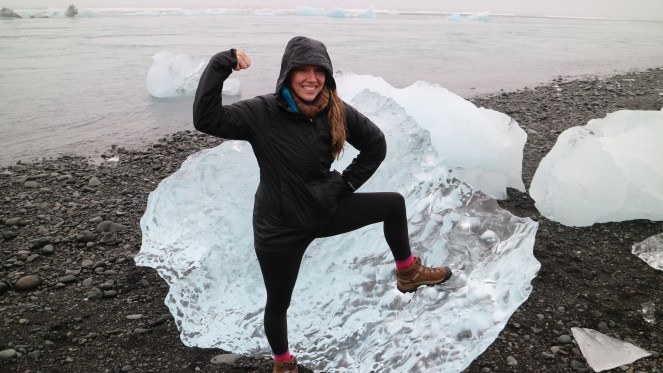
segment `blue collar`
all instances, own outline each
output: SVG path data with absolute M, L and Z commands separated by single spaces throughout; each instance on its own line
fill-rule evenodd
M 299 113 L 300 111 L 292 96 L 292 95 L 288 88 L 284 86 L 281 90 L 280 92 L 282 96 L 288 105 L 289 109 L 290 109 L 295 112 Z

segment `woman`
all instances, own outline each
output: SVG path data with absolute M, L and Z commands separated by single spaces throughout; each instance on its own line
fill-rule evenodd
M 452 276 L 449 267 L 433 268 L 422 266 L 420 259 L 412 256 L 409 243 L 404 199 L 399 193 L 354 193 L 374 173 L 385 157 L 386 145 L 384 135 L 376 125 L 338 97 L 330 58 L 323 43 L 301 36 L 289 40 L 284 53 L 275 94 L 265 95 L 223 106 L 220 99 L 224 81 L 235 71 L 250 68 L 251 62 L 246 53 L 234 49 L 216 54 L 211 60 L 201 77 L 193 107 L 194 126 L 197 130 L 226 139 L 246 140 L 251 144 L 260 168 L 260 182 L 256 192 L 253 216 L 254 244 L 267 292 L 264 320 L 265 333 L 275 358 L 274 372 L 297 372 L 296 358 L 289 353 L 286 314 L 305 250 L 315 238 L 331 236 L 351 231 L 370 224 L 384 222 L 385 239 L 392 252 L 397 268 L 397 288 L 403 292 L 411 292 L 423 285 L 441 284 Z M 344 172 L 330 171 L 331 163 L 340 156 L 346 141 L 360 152 Z

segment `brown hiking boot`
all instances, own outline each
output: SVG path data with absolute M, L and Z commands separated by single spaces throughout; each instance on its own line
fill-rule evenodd
M 414 290 L 423 285 L 435 285 L 440 284 L 448 280 L 452 275 L 452 270 L 448 267 L 441 267 L 437 268 L 433 267 L 426 267 L 421 264 L 421 259 L 416 256 L 414 262 L 408 267 L 397 271 L 397 289 L 403 293 L 416 291 Z
M 273 373 L 298 373 L 298 370 L 296 358 L 293 355 L 290 360 L 282 362 L 276 361 L 275 362 L 274 366 Z

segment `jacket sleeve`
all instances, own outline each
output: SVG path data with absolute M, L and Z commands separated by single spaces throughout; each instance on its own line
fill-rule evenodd
M 193 108 L 193 122 L 195 129 L 208 134 L 226 139 L 241 140 L 251 140 L 252 136 L 251 123 L 255 122 L 255 118 L 252 118 L 256 110 L 252 107 L 256 99 L 240 101 L 231 105 L 222 105 L 221 93 L 224 81 L 231 75 L 233 67 L 237 65 L 236 51 L 232 50 L 220 52 L 213 56 L 201 76 L 194 99 Z
M 345 104 L 347 132 L 347 142 L 358 150 L 359 154 L 343 172 L 342 176 L 349 188 L 347 192 L 342 194 L 349 194 L 360 188 L 375 172 L 386 156 L 386 142 L 383 132 L 370 120 L 351 106 L 347 104 Z

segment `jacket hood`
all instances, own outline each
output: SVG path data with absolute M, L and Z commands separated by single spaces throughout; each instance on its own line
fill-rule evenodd
M 298 36 L 291 39 L 286 46 L 282 59 L 280 72 L 276 87 L 277 95 L 285 84 L 291 71 L 296 68 L 305 65 L 315 65 L 323 67 L 326 72 L 325 85 L 332 89 L 336 89 L 336 84 L 332 74 L 333 70 L 331 60 L 328 54 L 326 47 L 322 42 L 302 36 Z

